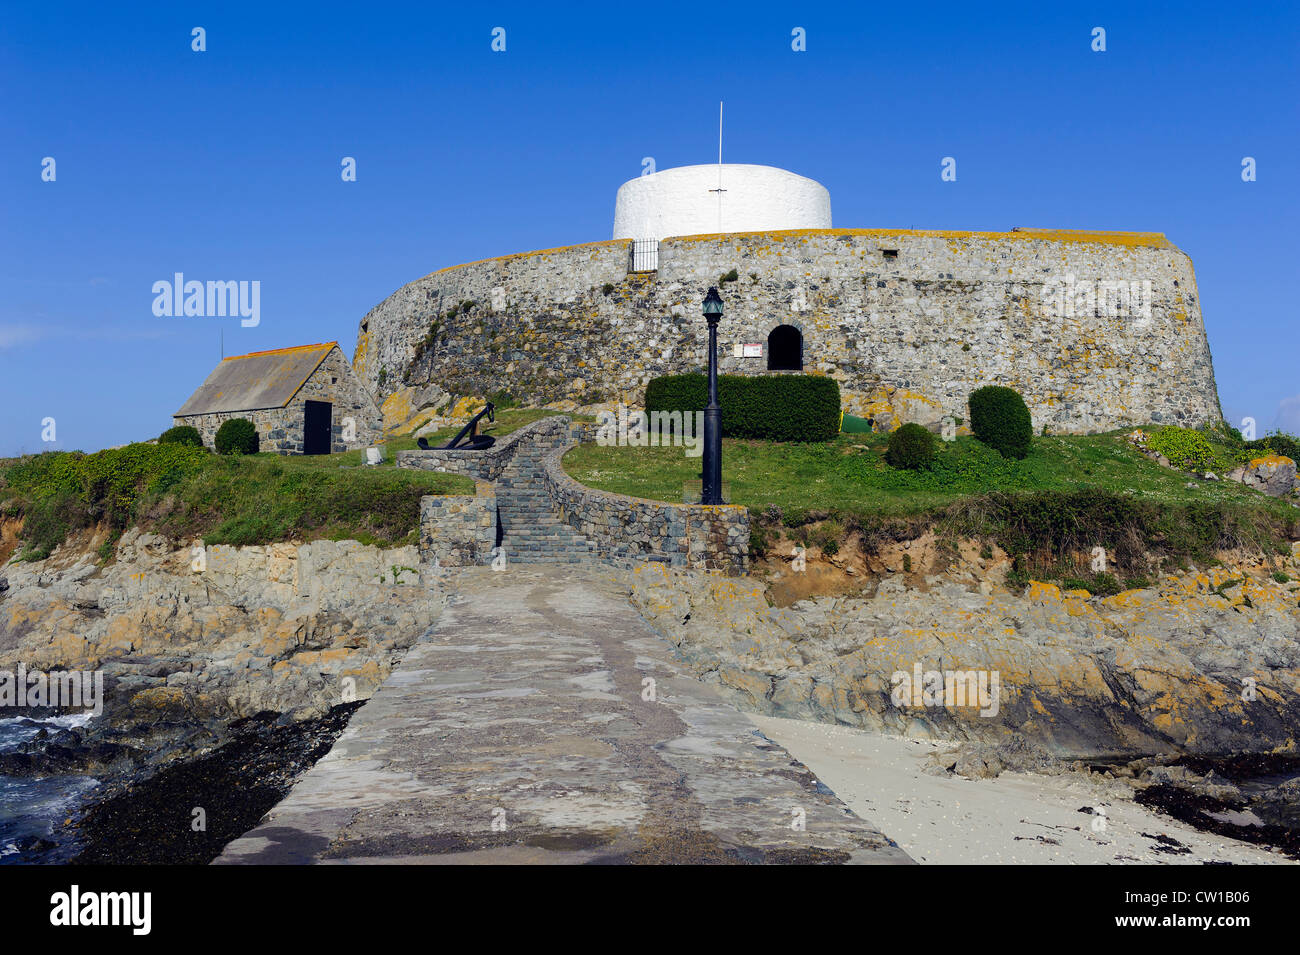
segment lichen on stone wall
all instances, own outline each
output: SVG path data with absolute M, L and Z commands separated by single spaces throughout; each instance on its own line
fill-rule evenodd
M 868 416 L 873 406 L 892 424 L 966 416 L 966 397 L 981 384 L 1007 384 L 1024 394 L 1037 428 L 1073 434 L 1147 422 L 1197 424 L 1222 417 L 1190 260 L 1159 233 L 1100 233 L 1036 230 L 1003 233 L 908 230 L 800 230 L 671 238 L 660 243 L 657 273 L 629 275 L 626 240 L 509 256 L 442 270 L 405 286 L 367 314 L 357 344 L 366 383 L 383 398 L 402 386 L 391 371 L 381 387 L 377 369 L 408 369 L 408 385 L 434 384 L 456 395 L 482 395 L 505 390 L 526 404 L 642 404 L 644 384 L 657 375 L 699 370 L 705 361 L 706 328 L 698 309 L 706 289 L 734 270 L 738 280 L 721 286 L 726 308 L 720 328 L 720 362 L 723 373 L 767 374 L 768 336 L 777 325 L 793 325 L 802 337 L 803 372 L 832 375 L 840 385 L 847 411 Z M 419 348 L 435 321 L 440 326 L 436 349 Z M 468 312 L 454 307 L 466 300 L 480 304 Z

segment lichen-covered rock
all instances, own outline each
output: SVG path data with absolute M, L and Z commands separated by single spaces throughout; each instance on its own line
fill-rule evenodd
M 443 420 L 443 413 L 452 397 L 434 382 L 418 387 L 404 386 L 389 394 L 381 406 L 383 432 L 390 436 L 407 434 L 417 429 L 417 433 L 424 433 L 432 422 Z
M 405 650 L 433 623 L 443 599 L 413 546 L 383 550 L 348 541 L 242 547 L 188 545 L 179 547 L 158 536 L 129 531 L 120 541 L 117 561 L 101 569 L 87 554 L 59 570 L 58 551 L 49 561 L 7 566 L 10 589 L 0 601 L 0 669 L 12 670 L 20 662 L 32 670 L 103 670 L 109 710 L 152 709 L 162 704 L 230 719 L 269 710 L 305 717 L 372 694 Z
M 1297 485 L 1297 471 L 1296 462 L 1285 456 L 1273 454 L 1250 460 L 1248 464 L 1237 467 L 1225 475 L 1227 479 L 1240 482 L 1269 496 L 1280 497 L 1293 491 Z
M 778 716 L 833 722 L 900 735 L 997 743 L 1016 733 L 1062 758 L 1176 751 L 1203 753 L 1296 749 L 1300 715 L 1300 594 L 1293 582 L 1256 579 L 1233 567 L 1162 578 L 1155 587 L 1099 598 L 1035 582 L 1021 595 L 976 592 L 952 583 L 936 582 L 928 592 L 882 587 L 874 597 L 819 597 L 785 608 L 768 607 L 760 584 L 652 566 L 632 572 L 632 601 L 642 614 L 674 643 L 700 676 L 743 707 Z M 927 687 L 931 673 L 939 676 L 937 687 Z

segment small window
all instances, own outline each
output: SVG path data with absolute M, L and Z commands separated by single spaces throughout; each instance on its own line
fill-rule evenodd
M 361 325 L 361 329 L 362 333 L 368 332 L 368 319 L 362 321 Z
M 338 379 L 336 378 L 338 377 L 331 377 L 331 384 L 337 384 Z
M 888 260 L 898 259 L 898 250 L 894 249 L 886 249 L 882 251 L 883 257 Z

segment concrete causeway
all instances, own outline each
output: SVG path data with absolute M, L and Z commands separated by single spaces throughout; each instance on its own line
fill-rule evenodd
M 217 864 L 334 863 L 911 863 L 901 849 L 858 817 L 785 750 L 764 736 L 750 720 L 673 662 L 673 648 L 631 608 L 614 568 L 586 564 L 455 571 L 454 598 L 437 623 L 355 716 L 335 745 L 256 828 L 227 845 Z

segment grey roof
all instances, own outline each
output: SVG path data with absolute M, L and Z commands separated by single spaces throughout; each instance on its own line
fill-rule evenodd
M 333 348 L 338 348 L 337 341 L 317 344 L 278 349 L 225 358 L 174 415 L 179 416 L 276 408 L 285 407 Z

